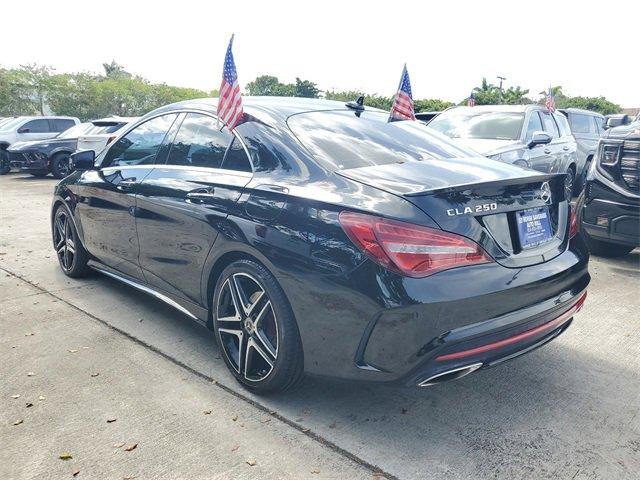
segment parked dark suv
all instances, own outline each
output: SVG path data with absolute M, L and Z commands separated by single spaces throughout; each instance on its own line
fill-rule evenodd
M 238 381 L 255 393 L 282 391 L 297 383 L 304 373 L 415 386 L 432 385 L 510 360 L 552 340 L 568 328 L 573 316 L 583 305 L 589 280 L 587 250 L 565 195 L 564 176 L 539 172 L 487 159 L 455 144 L 417 121 L 388 122 L 389 112 L 324 100 L 244 97 L 245 121 L 230 131 L 216 119 L 217 100 L 186 101 L 155 110 L 133 124 L 96 157 L 92 150 L 72 154 L 76 171 L 57 184 L 52 205 L 52 242 L 64 273 L 75 278 L 93 269 L 150 294 L 213 329 L 225 362 Z
M 592 253 L 605 256 L 622 256 L 632 251 L 635 247 L 640 246 L 640 119 L 630 124 L 609 129 L 604 133 L 599 145 L 595 161 L 588 173 L 585 188 L 577 203 L 578 218 L 588 244 Z

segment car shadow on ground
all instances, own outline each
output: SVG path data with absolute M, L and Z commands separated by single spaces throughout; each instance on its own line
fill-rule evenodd
M 173 359 L 256 401 L 371 463 L 399 476 L 421 476 L 426 458 L 433 462 L 429 468 L 434 477 L 448 475 L 454 478 L 495 476 L 515 478 L 530 475 L 536 478 L 571 475 L 587 466 L 598 466 L 592 473 L 606 477 L 625 477 L 631 465 L 640 466 L 637 456 L 639 427 L 637 386 L 640 382 L 639 367 L 625 363 L 612 352 L 579 340 L 585 333 L 581 325 L 589 311 L 586 307 L 568 331 L 549 345 L 492 369 L 481 371 L 457 381 L 427 388 L 413 388 L 308 378 L 298 390 L 280 396 L 256 397 L 243 390 L 228 372 L 210 331 L 154 299 L 107 278 L 89 287 L 97 290 L 106 303 L 111 298 L 122 299 L 123 309 L 111 309 L 108 316 L 94 312 L 99 317 Z M 627 260 L 619 259 L 627 275 L 633 276 Z

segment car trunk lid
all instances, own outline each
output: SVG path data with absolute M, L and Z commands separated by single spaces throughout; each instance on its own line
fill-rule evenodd
M 465 236 L 477 242 L 498 262 L 506 267 L 517 268 L 544 262 L 560 254 L 566 249 L 568 238 L 569 205 L 565 198 L 564 176 L 543 174 L 483 158 L 457 158 L 379 165 L 339 171 L 340 175 L 403 197 L 420 208 L 444 230 Z M 548 217 L 549 237 L 539 244 L 526 245 L 518 224 L 523 219 L 531 219 L 535 223 L 536 215 Z

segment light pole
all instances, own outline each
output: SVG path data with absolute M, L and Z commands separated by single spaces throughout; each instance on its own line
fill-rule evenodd
M 503 101 L 503 81 L 506 80 L 506 77 L 498 76 L 497 77 L 500 81 L 499 87 L 500 95 L 500 103 L 504 102 Z

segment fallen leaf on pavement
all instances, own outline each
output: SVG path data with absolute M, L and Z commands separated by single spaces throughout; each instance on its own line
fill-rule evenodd
M 32 336 L 35 334 L 32 332 L 27 332 L 29 333 L 25 333 L 25 336 Z
M 30 377 L 35 375 L 35 373 L 33 372 L 27 372 L 27 376 L 28 376 Z
M 26 403 L 26 408 L 29 408 L 33 406 L 33 403 L 29 402 Z
M 105 421 L 108 423 L 112 423 L 116 421 L 118 419 L 114 418 L 109 418 Z
M 40 396 L 39 395 L 38 400 L 42 401 L 45 400 L 46 397 L 44 396 Z
M 124 450 L 128 452 L 132 451 L 137 448 L 138 444 L 136 443 L 135 443 L 127 446 Z
M 22 424 L 24 420 L 20 419 L 22 420 L 18 420 L 13 423 L 14 427 L 15 426 Z
M 73 458 L 71 454 L 68 452 L 63 452 L 63 453 L 59 455 L 59 459 L 64 460 L 69 460 Z
M 210 415 L 212 412 L 212 410 L 207 410 L 205 411 L 204 412 L 205 415 Z
M 232 447 L 231 449 L 232 453 L 233 451 L 237 451 L 239 447 L 239 445 L 236 445 Z
M 68 352 L 71 353 L 76 353 L 79 351 L 76 349 L 68 349 Z
M 136 476 L 126 476 L 128 477 L 123 477 L 123 480 L 133 480 L 137 478 Z
M 77 470 L 73 472 L 72 475 L 72 476 L 76 477 L 80 472 L 80 470 Z
M 311 471 L 311 474 L 319 474 L 320 472 L 320 470 L 319 469 L 315 469 Z
M 234 422 L 238 420 L 238 416 L 236 415 L 235 414 L 232 418 L 232 422 L 233 420 Z
M 100 375 L 97 371 L 96 373 L 91 373 L 91 377 L 96 377 Z
M 250 460 L 246 460 L 246 463 L 251 466 L 255 466 L 257 463 L 255 459 L 248 459 Z
M 123 442 L 121 443 L 117 443 L 113 445 L 113 448 L 120 448 L 124 446 L 126 444 Z
M 16 399 L 20 398 L 21 395 L 19 394 L 15 394 L 11 396 L 11 398 Z

